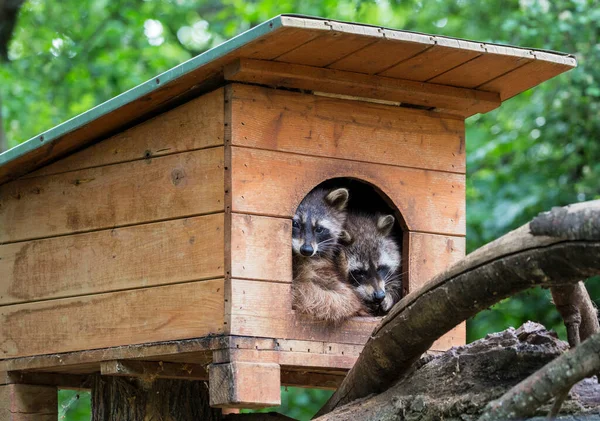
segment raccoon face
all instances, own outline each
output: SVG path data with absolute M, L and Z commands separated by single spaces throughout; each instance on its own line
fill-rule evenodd
M 399 270 L 401 258 L 397 244 L 390 235 L 395 221 L 393 216 L 389 215 L 376 217 L 361 215 L 349 215 L 347 223 L 347 230 L 352 240 L 344 249 L 345 270 L 347 282 L 354 287 L 356 292 L 374 313 L 387 312 L 399 297 L 401 288 Z
M 340 188 L 329 191 L 322 189 L 316 189 L 309 193 L 299 205 L 292 223 L 292 246 L 294 254 L 309 257 L 319 255 L 332 256 L 337 249 L 339 240 L 346 236 L 343 228 L 346 218 L 346 207 L 349 195 L 348 189 Z

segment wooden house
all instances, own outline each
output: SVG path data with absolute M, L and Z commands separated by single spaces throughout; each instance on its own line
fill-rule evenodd
M 0 375 L 0 384 L 18 374 L 24 383 L 39 384 L 36 379 L 99 372 L 105 375 L 138 375 L 142 373 L 209 380 L 212 406 L 257 407 L 279 404 L 280 384 L 334 388 L 354 362 L 379 319 L 357 317 L 339 326 L 330 326 L 296 314 L 291 305 L 291 219 L 299 203 L 312 188 L 331 178 L 358 179 L 371 186 L 395 208 L 403 228 L 403 265 L 406 293 L 414 290 L 465 254 L 465 118 L 497 108 L 505 100 L 577 65 L 570 55 L 289 15 L 274 18 L 170 70 L 141 85 L 0 155 Z M 435 352 L 465 342 L 465 327 L 460 326 L 433 346 Z

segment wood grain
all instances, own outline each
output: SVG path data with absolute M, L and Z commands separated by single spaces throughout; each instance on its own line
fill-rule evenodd
M 209 386 L 210 406 L 215 407 L 258 408 L 281 405 L 280 388 L 280 368 L 278 364 L 253 362 L 230 362 L 232 363 L 214 364 L 209 365 Z
M 486 54 L 477 57 L 438 76 L 428 80 L 428 82 L 446 85 L 474 88 L 487 82 L 501 75 L 509 72 L 529 62 L 533 61 L 533 56 L 510 56 L 495 54 Z
M 0 273 L 2 277 L 0 284 L 0 305 L 51 299 L 205 279 L 224 277 L 224 235 L 223 231 L 224 217 L 221 213 L 211 215 L 102 231 L 8 244 L 0 246 Z
M 223 147 L 214 148 L 107 166 L 42 177 L 14 181 L 0 186 L 0 242 L 10 242 L 113 227 L 222 211 L 224 190 L 223 173 Z
M 404 270 L 408 270 L 408 280 L 406 293 L 414 292 L 437 274 L 442 272 L 465 256 L 466 244 L 465 237 L 458 237 L 409 232 L 409 258 L 407 266 Z
M 272 86 L 318 91 L 398 102 L 414 105 L 460 111 L 464 115 L 470 115 L 487 112 L 496 108 L 501 104 L 499 95 L 495 93 L 406 80 L 383 77 L 303 65 L 255 60 L 241 59 L 225 67 L 225 80 L 261 84 Z
M 436 113 L 382 105 L 374 105 L 359 101 L 352 101 L 290 92 L 252 86 L 235 84 L 232 88 L 232 144 L 236 145 L 369 162 L 465 173 L 464 121 L 453 118 L 446 118 Z
M 255 279 L 275 281 L 288 283 L 292 281 L 291 234 L 291 221 L 287 219 L 274 218 L 249 215 L 231 214 L 231 276 L 246 279 Z
M 328 66 L 329 68 L 367 74 L 378 74 L 386 69 L 419 53 L 433 45 L 416 42 L 408 42 L 386 39 L 381 39 L 375 43 L 370 44 L 359 50 L 338 60 Z M 423 40 L 428 37 L 422 36 Z
M 367 318 L 359 317 L 353 318 L 338 326 L 329 325 L 306 316 L 296 314 L 292 308 L 290 284 L 232 279 L 232 287 L 231 324 L 230 331 L 231 335 L 254 336 L 259 336 L 271 338 L 334 342 L 363 345 L 378 322 L 379 318 Z
M 232 147 L 232 211 L 237 212 L 291 218 L 300 202 L 311 189 L 320 183 L 331 178 L 344 177 L 357 178 L 375 186 L 388 196 L 401 213 L 409 230 L 461 236 L 465 234 L 465 206 L 464 175 L 389 166 L 260 150 Z
M 223 331 L 223 280 L 204 281 L 65 299 L 0 307 L 0 358 L 7 358 L 74 351 L 115 346 L 182 339 L 218 334 Z
M 539 60 L 535 60 L 506 74 L 500 76 L 478 87 L 480 89 L 495 92 L 500 92 L 502 101 L 509 99 L 521 92 L 529 89 L 572 68 L 572 67 L 564 64 L 556 63 L 550 63 Z
M 466 247 L 465 237 L 444 236 L 431 234 L 407 232 L 409 244 L 408 246 L 409 256 L 405 269 L 408 273 L 407 281 L 404 285 L 404 295 L 416 291 L 436 275 L 442 272 L 456 262 L 464 258 Z M 463 322 L 434 342 L 430 351 L 445 351 L 454 346 L 464 345 L 466 341 L 466 323 Z
M 241 349 L 218 350 L 213 352 L 213 362 L 215 364 L 235 361 L 246 362 L 260 362 L 275 363 L 287 368 L 313 370 L 321 370 L 324 372 L 344 372 L 352 367 L 357 358 L 359 353 L 349 353 L 345 355 L 337 354 L 329 354 L 310 347 L 310 351 L 293 351 L 282 344 L 286 340 L 278 340 L 281 350 Z M 320 342 L 308 342 L 316 346 Z
M 12 384 L 5 386 L 0 386 L 0 420 L 5 421 L 56 421 L 58 417 L 58 393 L 56 387 L 46 386 Z
M 27 176 L 40 176 L 129 161 L 222 145 L 224 125 L 223 116 L 223 88 L 219 88 L 176 108 L 84 149 L 32 173 Z
M 140 377 L 152 380 L 158 378 L 164 378 L 188 380 L 208 380 L 208 371 L 200 364 L 171 363 L 148 361 L 124 360 L 114 360 L 112 361 L 106 361 L 101 363 L 101 375 L 108 375 L 130 377 Z
M 393 78 L 398 78 L 415 81 L 426 81 L 476 57 L 482 53 L 472 50 L 465 50 L 436 45 L 378 74 L 378 75 Z
M 359 35 L 344 34 L 334 31 L 329 31 L 307 42 L 288 52 L 277 57 L 276 61 L 288 63 L 300 64 L 319 67 L 324 67 L 341 59 L 364 47 L 377 41 L 376 39 Z

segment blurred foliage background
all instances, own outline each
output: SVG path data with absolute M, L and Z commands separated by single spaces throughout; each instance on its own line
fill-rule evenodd
M 280 13 L 297 13 L 470 39 L 569 52 L 577 56 L 579 67 L 509 101 L 499 109 L 482 116 L 474 116 L 467 121 L 467 243 L 469 252 L 524 223 L 539 212 L 558 205 L 600 198 L 600 65 L 600 7 L 596 0 L 375 0 L 223 0 L 26 0 L 21 8 L 5 62 L 0 66 L 0 97 L 2 124 L 9 146 L 13 146 L 86 110 Z M 530 319 L 539 321 L 563 334 L 564 329 L 546 291 L 533 290 L 502 302 L 468 322 L 469 341 Z M 284 403 L 279 410 L 299 419 L 308 419 L 322 404 L 330 392 L 291 389 L 283 393 Z M 89 420 L 89 394 L 61 390 L 60 420 Z M 600 282 L 594 278 L 586 283 L 596 303 L 600 298 Z

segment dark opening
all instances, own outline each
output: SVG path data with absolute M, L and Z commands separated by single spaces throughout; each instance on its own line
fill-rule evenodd
M 371 184 L 355 178 L 334 178 L 325 181 L 314 187 L 311 191 L 320 188 L 327 190 L 333 190 L 339 188 L 346 188 L 349 192 L 349 199 L 347 207 L 348 212 L 356 212 L 371 215 L 393 215 L 395 220 L 394 226 L 390 235 L 398 246 L 401 258 L 400 266 L 397 273 L 401 280 L 402 285 L 402 289 L 397 290 L 400 296 L 405 295 L 406 287 L 405 271 L 407 266 L 405 261 L 407 256 L 406 243 L 404 240 L 404 234 L 406 225 L 402 215 L 398 209 L 387 195 L 378 188 Z

